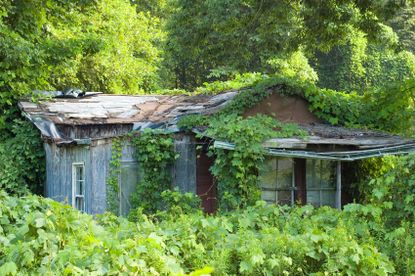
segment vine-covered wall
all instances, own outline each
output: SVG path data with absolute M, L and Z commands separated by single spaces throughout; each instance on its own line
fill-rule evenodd
M 219 200 L 219 206 L 221 210 L 230 210 L 244 207 L 254 204 L 256 200 L 260 199 L 260 190 L 258 186 L 258 176 L 265 153 L 261 143 L 270 138 L 298 137 L 306 139 L 307 133 L 294 124 L 283 123 L 267 115 L 243 116 L 246 111 L 259 103 L 273 93 L 277 93 L 284 96 L 295 95 L 303 97 L 310 103 L 309 108 L 318 118 L 333 125 L 342 125 L 348 127 L 373 128 L 396 133 L 408 132 L 412 126 L 412 109 L 408 104 L 408 98 L 413 94 L 414 83 L 410 82 L 390 87 L 390 90 L 369 91 L 363 94 L 348 94 L 325 89 L 320 89 L 313 85 L 291 79 L 276 77 L 271 77 L 260 75 L 249 83 L 244 82 L 245 87 L 237 86 L 241 91 L 237 96 L 218 113 L 209 115 L 191 115 L 183 117 L 178 123 L 178 127 L 185 132 L 196 128 L 203 131 L 201 135 L 235 144 L 235 150 L 231 151 L 210 147 L 210 154 L 216 158 L 211 170 L 217 181 Z M 177 156 L 174 152 L 174 142 L 171 135 L 158 131 L 146 131 L 139 134 L 131 134 L 128 138 L 137 150 L 137 158 L 142 166 L 143 177 L 137 187 L 133 202 L 135 206 L 140 207 L 146 212 L 153 212 L 164 209 L 161 192 L 171 188 L 171 166 Z M 222 85 L 217 84 L 208 86 L 197 92 L 206 93 L 218 93 L 223 89 L 231 88 L 227 82 Z M 401 94 L 394 94 L 397 100 L 393 103 L 386 102 L 392 89 Z M 402 110 L 399 115 L 387 121 L 388 116 L 397 113 L 396 109 Z M 112 171 L 116 173 L 117 166 L 115 161 Z M 383 112 L 378 112 L 381 107 Z

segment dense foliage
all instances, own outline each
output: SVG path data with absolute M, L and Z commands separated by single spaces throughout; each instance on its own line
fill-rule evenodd
M 350 204 L 340 211 L 326 207 L 313 210 L 312 206 L 298 207 L 279 207 L 259 202 L 246 209 L 210 216 L 187 209 L 179 193 L 169 195 L 171 207 L 176 205 L 173 212 L 162 212 L 149 217 L 137 214 L 135 223 L 107 214 L 94 220 L 89 216 L 50 200 L 40 199 L 33 196 L 14 198 L 0 192 L 0 270 L 1 274 L 30 273 L 67 273 L 80 274 L 93 272 L 98 274 L 125 272 L 144 274 L 189 272 L 207 266 L 212 267 L 217 274 L 267 275 L 284 274 L 308 275 L 312 273 L 359 275 L 408 275 L 415 272 L 414 254 L 415 238 L 412 202 L 414 155 L 388 161 L 393 167 L 385 168 L 386 174 L 382 174 L 368 185 L 370 192 L 366 194 L 367 205 Z
M 132 195 L 133 197 L 133 204 L 143 209 L 146 213 L 164 209 L 165 205 L 162 199 L 162 192 L 170 188 L 172 183 L 171 178 L 171 173 L 170 169 L 174 160 L 177 156 L 174 150 L 174 140 L 170 135 L 157 131 L 145 130 L 144 132 L 132 134 L 131 142 L 135 149 L 136 157 L 140 165 L 140 170 L 142 173 L 141 178 L 137 186 L 136 193 Z
M 10 136 L 0 136 L 0 140 L 5 142 L 0 143 L 0 189 L 10 193 L 23 194 L 30 190 L 37 193 L 42 193 L 43 184 L 45 176 L 45 164 L 43 147 L 39 132 L 30 122 L 17 119 L 13 121 Z
M 243 112 L 273 93 L 304 96 L 310 103 L 310 109 L 320 118 L 334 125 L 377 129 L 413 136 L 415 99 L 414 14 L 413 1 L 354 1 L 296 1 L 213 0 L 205 1 L 171 0 L 18 1 L 0 0 L 0 275 L 31 274 L 184 274 L 206 267 L 194 275 L 209 273 L 212 267 L 217 274 L 274 275 L 344 274 L 351 275 L 415 274 L 414 156 L 361 163 L 361 171 L 374 179 L 361 179 L 360 189 L 366 205 L 350 204 L 341 211 L 326 208 L 269 206 L 256 201 L 259 197 L 257 178 L 264 152 L 261 143 L 268 137 L 305 136 L 297 126 L 283 124 L 267 116 L 244 118 Z M 182 118 L 179 124 L 186 131 L 196 126 L 210 127 L 205 134 L 235 144 L 235 151 L 211 149 L 216 158 L 212 171 L 218 180 L 221 213 L 207 217 L 197 207 L 201 204 L 195 196 L 170 189 L 170 167 L 175 158 L 170 135 L 147 132 L 127 138 L 137 150 L 137 158 L 142 166 L 142 178 L 134 195 L 136 208 L 129 217 L 133 222 L 108 214 L 93 218 L 58 203 L 26 194 L 28 190 L 41 192 L 44 174 L 44 155 L 38 131 L 29 123 L 20 119 L 15 101 L 34 90 L 64 89 L 70 87 L 114 93 L 150 93 L 160 90 L 169 94 L 196 93 L 213 94 L 232 89 L 242 90 L 231 104 L 214 117 L 192 116 Z M 124 140 L 114 140 L 107 195 L 109 210 L 115 213 L 119 211 L 119 191 L 120 161 Z M 191 88 L 189 92 L 176 88 Z
M 234 145 L 234 150 L 226 150 L 210 146 L 210 153 L 216 157 L 211 170 L 217 181 L 220 209 L 225 210 L 231 210 L 245 207 L 251 205 L 260 198 L 260 190 L 258 186 L 258 177 L 265 154 L 262 144 L 266 139 L 280 137 L 302 137 L 306 139 L 307 133 L 294 124 L 284 124 L 275 120 L 271 116 L 260 115 L 244 118 L 243 113 L 273 93 L 278 93 L 282 95 L 299 95 L 306 98 L 310 103 L 310 108 L 317 116 L 333 125 L 343 125 L 351 127 L 369 128 L 412 135 L 412 128 L 414 124 L 414 109 L 415 83 L 411 81 L 381 89 L 366 91 L 363 95 L 343 93 L 328 89 L 321 89 L 312 84 L 293 79 L 257 74 L 245 74 L 244 81 L 240 81 L 240 76 L 233 80 L 208 84 L 195 90 L 200 93 L 215 93 L 234 88 L 242 90 L 226 107 L 216 114 L 207 116 L 193 115 L 182 117 L 177 126 L 185 130 L 201 127 L 208 128 L 201 136 L 211 137 L 216 140 L 229 142 Z
M 166 48 L 168 64 L 174 71 L 176 85 L 180 87 L 192 87 L 200 85 L 205 81 L 231 76 L 236 72 L 258 71 L 272 73 L 282 73 L 280 66 L 274 66 L 276 60 L 289 60 L 293 53 L 301 51 L 297 58 L 301 56 L 313 58 L 318 51 L 327 52 L 335 46 L 346 44 L 355 34 L 359 33 L 368 38 L 371 43 L 377 43 L 389 35 L 389 29 L 385 20 L 402 7 L 406 7 L 406 1 L 356 1 L 352 0 L 342 1 L 270 1 L 237 0 L 225 1 L 218 0 L 212 1 L 200 1 L 178 0 L 173 2 L 173 11 L 166 21 L 168 41 Z M 332 77 L 334 72 L 326 72 L 327 78 Z M 347 59 L 352 60 L 356 57 L 348 55 Z
M 245 209 L 208 217 L 195 210 L 191 196 L 175 192 L 165 195 L 170 205 L 170 212 L 161 212 L 148 217 L 137 212 L 134 223 L 109 214 L 93 218 L 54 201 L 31 196 L 17 198 L 0 191 L 0 274 L 13 275 L 17 273 L 42 274 L 78 274 L 93 273 L 97 275 L 123 272 L 143 274 L 158 274 L 190 272 L 202 267 L 212 267 L 217 274 L 269 275 L 282 274 L 308 275 L 312 273 L 359 275 L 408 275 L 415 272 L 415 238 L 413 210 L 414 156 L 390 159 L 384 173 L 370 183 L 366 195 L 367 205 L 350 204 L 341 211 L 326 207 L 315 209 L 310 206 L 298 207 L 280 207 L 259 202 Z
M 222 141 L 228 141 L 234 144 L 235 150 L 227 150 L 211 147 L 211 154 L 215 154 L 215 160 L 214 164 L 211 168 L 211 172 L 216 177 L 219 196 L 219 205 L 221 210 L 229 210 L 246 207 L 253 204 L 260 199 L 260 189 L 258 185 L 258 175 L 265 157 L 265 151 L 261 143 L 267 139 L 279 137 L 283 138 L 297 136 L 305 136 L 304 131 L 300 130 L 296 125 L 290 124 L 283 124 L 270 117 L 261 115 L 245 118 L 235 115 L 226 115 L 210 121 L 206 135 Z
M 0 130 L 4 128 L 9 109 L 16 99 L 34 90 L 55 89 L 61 90 L 69 87 L 118 93 L 136 93 L 146 89 L 154 88 L 156 83 L 160 49 L 156 47 L 162 38 L 162 33 L 157 26 L 157 19 L 152 19 L 148 14 L 140 13 L 126 1 L 121 0 L 77 1 L 6 1 L 0 1 Z

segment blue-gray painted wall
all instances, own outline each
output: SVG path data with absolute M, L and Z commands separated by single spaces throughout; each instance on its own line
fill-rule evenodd
M 44 146 L 46 154 L 46 174 L 45 196 L 53 199 L 57 201 L 66 203 L 72 206 L 72 163 L 85 162 L 85 204 L 86 212 L 92 214 L 99 214 L 105 212 L 106 208 L 106 183 L 109 171 L 109 166 L 111 158 L 111 139 L 94 140 L 90 145 L 58 146 L 52 143 L 45 143 Z M 196 148 L 193 136 L 187 135 L 177 135 L 175 139 L 175 149 L 179 156 L 172 167 L 172 182 L 173 186 L 178 186 L 181 191 L 186 192 L 196 192 Z M 123 145 L 121 164 L 121 172 L 119 180 L 120 186 L 120 214 L 125 215 L 129 212 L 131 206 L 130 201 L 130 197 L 139 182 L 140 176 L 140 172 L 139 165 L 134 157 L 134 148 L 127 144 Z

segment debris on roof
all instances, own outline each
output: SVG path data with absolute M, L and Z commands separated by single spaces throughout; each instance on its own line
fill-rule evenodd
M 83 91 L 79 89 L 70 88 L 63 91 L 35 91 L 33 92 L 35 96 L 42 96 L 48 98 L 65 98 L 74 99 L 78 98 L 87 97 L 99 94 L 102 94 L 102 92 L 83 92 Z
M 184 95 L 173 96 L 153 95 L 143 95 L 137 96 L 100 94 L 88 92 L 78 99 L 78 91 L 68 91 L 69 95 L 77 96 L 76 98 L 56 97 L 49 100 L 37 103 L 30 101 L 20 101 L 19 106 L 23 112 L 41 131 L 43 136 L 48 139 L 52 139 L 56 144 L 72 143 L 76 140 L 101 138 L 117 135 L 134 130 L 140 130 L 146 128 L 163 128 L 173 131 L 178 131 L 176 124 L 180 117 L 192 114 L 200 114 L 205 115 L 214 113 L 220 110 L 236 96 L 239 91 L 230 91 L 215 95 L 196 95 L 192 96 Z M 270 114 L 282 110 L 275 116 L 281 120 L 295 123 L 308 132 L 307 138 L 277 138 L 266 141 L 263 146 L 274 153 L 282 150 L 313 150 L 320 148 L 325 151 L 349 150 L 366 150 L 407 145 L 414 147 L 414 141 L 376 131 L 351 129 L 323 124 L 308 114 L 306 103 L 292 97 L 269 99 L 263 104 L 263 110 L 257 110 L 257 114 L 267 110 Z M 97 126 L 123 126 L 119 130 L 107 127 L 106 132 L 102 129 L 97 131 L 97 137 L 92 137 L 88 131 L 92 125 Z M 73 135 L 72 127 L 80 126 L 87 135 Z M 231 146 L 225 142 L 217 141 L 219 145 Z M 204 133 L 203 128 L 194 131 Z M 297 116 L 296 111 L 305 113 Z
M 174 96 L 152 95 L 119 95 L 105 94 L 93 92 L 86 92 L 82 98 L 75 98 L 61 97 L 59 93 L 55 92 L 48 94 L 55 97 L 50 99 L 36 103 L 29 100 L 19 101 L 19 107 L 29 120 L 30 120 L 41 130 L 43 137 L 52 139 L 55 143 L 72 143 L 74 138 L 69 138 L 57 130 L 63 126 L 114 125 L 131 125 L 130 130 L 138 130 L 146 128 L 153 128 L 164 127 L 173 131 L 178 131 L 176 124 L 180 117 L 191 114 L 211 114 L 219 110 L 227 104 L 237 93 L 237 91 L 229 91 L 216 95 L 198 95 L 192 96 L 184 95 Z
M 63 98 L 56 98 L 46 101 L 38 103 L 34 103 L 30 101 L 22 101 L 18 104 L 22 111 L 34 115 L 42 116 L 57 124 L 83 125 L 94 124 L 131 124 L 145 122 L 159 123 L 162 122 L 166 123 L 178 117 L 189 114 L 209 114 L 214 112 L 219 109 L 235 96 L 237 92 L 232 91 L 213 96 L 202 95 L 192 96 L 184 96 L 186 95 L 174 96 L 146 95 L 140 96 L 98 94 L 91 97 L 71 99 Z
M 299 126 L 308 132 L 309 136 L 305 137 L 273 138 L 264 142 L 263 146 L 268 155 L 272 156 L 296 158 L 310 158 L 327 160 L 352 161 L 373 157 L 379 157 L 390 154 L 402 154 L 415 152 L 415 141 L 410 139 L 405 139 L 396 135 L 392 135 L 377 131 L 355 129 L 351 129 L 323 124 L 303 124 Z M 214 147 L 231 150 L 235 150 L 235 145 L 229 142 L 215 140 Z

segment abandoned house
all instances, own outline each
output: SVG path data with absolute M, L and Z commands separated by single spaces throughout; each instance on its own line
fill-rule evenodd
M 133 131 L 148 128 L 162 128 L 174 133 L 175 149 L 179 156 L 172 169 L 173 185 L 179 187 L 181 191 L 197 193 L 201 198 L 203 207 L 206 212 L 214 212 L 217 205 L 215 181 L 209 170 L 214 160 L 206 154 L 206 146 L 202 147 L 202 152 L 197 152 L 197 144 L 205 144 L 206 140 L 196 138 L 195 132 L 182 132 L 176 125 L 180 117 L 190 114 L 211 114 L 221 109 L 237 95 L 238 91 L 230 91 L 213 96 L 204 95 L 188 96 L 152 96 L 109 95 L 98 93 L 87 93 L 82 97 L 67 98 L 58 97 L 42 102 L 20 101 L 19 106 L 22 111 L 41 131 L 46 155 L 46 175 L 45 196 L 62 202 L 66 202 L 74 207 L 91 214 L 103 213 L 106 209 L 106 183 L 109 171 L 113 139 Z M 309 111 L 307 101 L 298 96 L 282 96 L 277 93 L 272 93 L 258 104 L 244 113 L 245 117 L 261 113 L 272 116 L 283 122 L 295 123 L 310 133 L 307 139 L 294 138 L 272 139 L 263 143 L 268 155 L 265 164 L 265 168 L 259 177 L 263 200 L 272 203 L 291 204 L 295 202 L 308 203 L 317 206 L 326 205 L 339 208 L 352 200 L 345 181 L 350 171 L 342 163 L 389 154 L 407 153 L 415 150 L 415 142 L 379 132 L 348 129 L 325 124 Z M 134 148 L 125 144 L 122 151 L 120 182 L 120 214 L 127 214 L 130 208 L 129 197 L 139 181 L 139 165 L 134 157 Z M 210 145 L 233 151 L 234 145 L 225 141 L 210 141 Z

